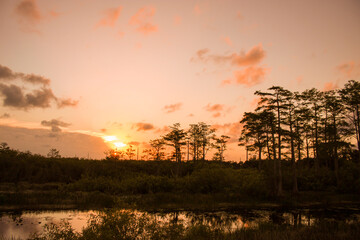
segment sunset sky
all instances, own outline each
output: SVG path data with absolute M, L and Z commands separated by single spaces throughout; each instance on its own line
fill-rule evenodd
M 50 148 L 57 148 L 63 156 L 103 158 L 105 150 L 113 147 L 113 142 L 103 140 L 107 136 L 116 136 L 120 143 L 140 142 L 140 149 L 147 147 L 147 142 L 167 133 L 167 126 L 178 122 L 186 129 L 190 123 L 205 122 L 217 128 L 219 134 L 227 134 L 232 138 L 224 158 L 233 161 L 244 160 L 244 150 L 236 145 L 241 129 L 239 122 L 244 112 L 255 109 L 257 99 L 253 93 L 277 85 L 293 91 L 302 91 L 313 87 L 326 90 L 342 87 L 348 79 L 360 80 L 360 0 L 273 0 L 206 0 L 202 1 L 184 0 L 125 1 L 113 0 L 0 0 L 0 142 L 7 142 L 12 148 L 46 155 Z

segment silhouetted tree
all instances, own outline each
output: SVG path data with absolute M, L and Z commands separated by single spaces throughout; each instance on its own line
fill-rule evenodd
M 50 149 L 47 155 L 47 157 L 52 158 L 61 158 L 61 155 L 59 154 L 59 150 L 58 150 L 54 148 L 53 148 L 51 149 Z
M 161 138 L 159 139 L 150 140 L 150 144 L 154 151 L 152 152 L 154 153 L 150 152 L 148 153 L 153 154 L 153 159 L 156 160 L 161 160 L 161 158 L 165 156 L 164 152 L 161 152 L 165 149 L 164 144 L 165 146 L 165 140 Z
M 174 147 L 174 155 L 177 162 L 180 163 L 182 155 L 181 154 L 181 147 L 187 143 L 185 141 L 186 133 L 183 129 L 179 128 L 181 127 L 179 123 L 176 123 L 172 126 L 170 126 L 171 131 L 162 138 L 166 141 L 167 146 L 168 145 Z
M 214 160 L 224 161 L 224 157 L 223 154 L 226 149 L 226 144 L 228 141 L 230 137 L 225 135 L 221 135 L 219 138 L 215 136 L 212 138 L 216 141 L 211 145 L 218 151 L 214 154 Z

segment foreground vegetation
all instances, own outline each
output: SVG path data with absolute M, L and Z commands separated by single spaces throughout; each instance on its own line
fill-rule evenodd
M 50 239 L 75 239 L 105 239 L 172 239 L 238 239 L 260 239 L 264 240 L 271 239 L 306 239 L 310 240 L 315 239 L 320 240 L 324 239 L 328 240 L 335 239 L 360 239 L 360 223 L 352 223 L 348 224 L 344 222 L 328 221 L 317 222 L 310 226 L 299 225 L 295 226 L 285 225 L 277 225 L 266 223 L 261 223 L 257 226 L 238 229 L 233 230 L 220 228 L 204 224 L 189 225 L 187 226 L 180 222 L 164 221 L 158 220 L 146 214 L 137 215 L 129 211 L 111 211 L 97 216 L 93 216 L 88 225 L 79 233 L 74 231 L 69 223 L 65 222 L 59 225 L 51 224 L 46 226 L 43 233 L 35 235 L 31 239 L 35 240 Z

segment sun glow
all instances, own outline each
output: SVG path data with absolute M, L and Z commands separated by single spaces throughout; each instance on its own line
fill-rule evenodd
M 127 145 L 121 142 L 115 142 L 113 143 L 116 148 L 121 148 L 126 146 Z
M 103 137 L 104 141 L 109 142 L 115 141 L 118 140 L 116 136 L 105 136 Z

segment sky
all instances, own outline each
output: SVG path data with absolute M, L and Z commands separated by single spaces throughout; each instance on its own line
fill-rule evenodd
M 320 90 L 329 90 L 341 87 L 350 79 L 360 80 L 360 0 L 273 0 L 186 0 L 180 1 L 158 0 L 151 1 L 139 0 L 0 0 L 0 142 L 7 142 L 11 148 L 45 154 L 52 148 L 59 149 L 62 156 L 105 158 L 104 152 L 115 147 L 114 143 L 138 144 L 140 152 L 148 146 L 149 139 L 156 139 L 168 132 L 168 126 L 178 122 L 186 130 L 191 123 L 204 122 L 216 128 L 218 135 L 225 134 L 231 137 L 224 158 L 229 161 L 245 161 L 244 149 L 236 145 L 241 131 L 240 121 L 244 112 L 255 110 L 258 99 L 253 93 L 258 90 L 264 91 L 271 86 L 281 86 L 292 91 L 301 91 L 315 87 Z

